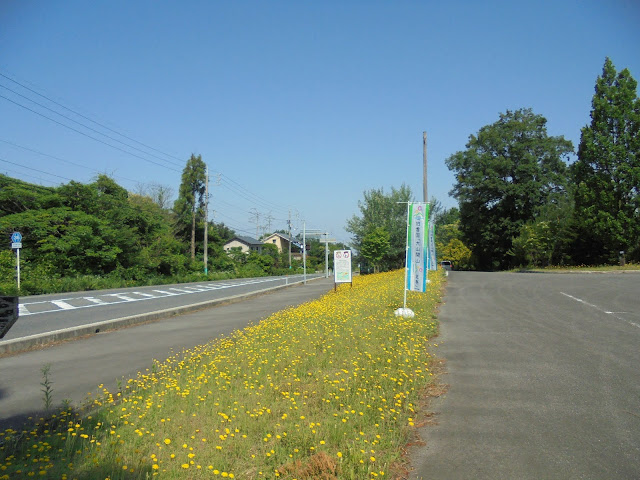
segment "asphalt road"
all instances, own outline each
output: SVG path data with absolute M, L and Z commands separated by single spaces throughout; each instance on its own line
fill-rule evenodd
M 532 274 L 451 272 L 440 316 L 441 330 L 435 355 L 446 360 L 446 372 L 441 381 L 449 386 L 448 392 L 431 403 L 430 409 L 435 413 L 435 424 L 419 429 L 426 445 L 410 450 L 410 459 L 414 468 L 410 479 L 640 479 L 640 274 Z
M 41 387 L 42 377 L 41 370 L 44 365 L 50 364 L 50 379 L 53 383 L 53 403 L 58 406 L 66 398 L 77 404 L 84 402 L 89 392 L 96 394 L 98 384 L 103 384 L 112 391 L 116 388 L 118 379 L 135 377 L 137 373 L 151 367 L 154 359 L 163 361 L 172 354 L 229 334 L 233 331 L 258 322 L 272 313 L 319 297 L 333 288 L 333 278 L 316 280 L 252 297 L 244 301 L 215 307 L 150 323 L 97 334 L 34 351 L 26 352 L 0 358 L 0 430 L 10 427 L 20 427 L 27 417 L 40 415 L 43 406 Z
M 20 317 L 2 340 L 10 340 L 48 332 L 137 315 L 240 295 L 302 281 L 303 275 L 251 278 L 157 286 L 139 287 L 20 297 L 19 302 Z M 314 274 L 306 276 L 310 279 L 319 276 Z

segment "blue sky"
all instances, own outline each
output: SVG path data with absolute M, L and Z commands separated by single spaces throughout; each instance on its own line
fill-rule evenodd
M 348 243 L 350 236 L 344 229 L 347 219 L 356 214 L 365 190 L 410 185 L 418 201 L 422 196 L 422 131 L 428 133 L 429 193 L 448 207 L 457 205 L 448 195 L 455 179 L 445 166 L 445 158 L 464 149 L 470 135 L 496 120 L 501 112 L 529 107 L 548 119 L 548 132 L 572 140 L 577 149 L 581 128 L 588 123 L 595 81 L 608 55 L 618 70 L 626 68 L 640 81 L 640 4 L 635 0 L 518 2 L 352 1 L 48 1 L 0 0 L 0 96 L 0 157 L 0 172 L 35 183 L 58 185 L 72 180 L 88 182 L 99 173 L 108 173 L 131 192 L 154 182 L 178 190 L 182 168 L 192 152 L 201 155 L 212 171 L 210 216 L 245 235 L 256 234 L 251 212 L 259 212 L 262 227 L 271 216 L 271 230 L 284 228 L 290 210 L 296 226 L 329 231 L 337 239 Z

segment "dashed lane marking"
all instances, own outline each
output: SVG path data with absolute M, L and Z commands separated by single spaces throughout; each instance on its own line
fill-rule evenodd
M 559 292 L 563 295 L 587 306 L 595 309 L 603 313 L 610 315 L 631 325 L 635 327 L 640 328 L 640 324 L 638 324 L 618 315 L 624 314 L 628 314 L 628 312 L 614 312 L 605 310 L 597 306 L 577 297 L 571 295 L 564 292 Z
M 58 312 L 62 310 L 70 310 L 111 305 L 122 303 L 157 299 L 168 296 L 173 296 L 198 293 L 242 286 L 283 280 L 283 278 L 265 278 L 267 279 L 255 279 L 243 280 L 236 282 L 228 282 L 205 285 L 198 284 L 191 286 L 185 286 L 181 288 L 169 287 L 165 290 L 152 290 L 153 293 L 133 292 L 97 295 L 93 296 L 70 298 L 62 300 L 52 300 L 28 302 L 24 304 L 19 303 L 19 316 L 26 316 Z M 82 301 L 89 303 L 77 306 L 68 302 L 75 302 Z M 292 278 L 284 278 L 288 285 Z M 32 306 L 37 311 L 29 311 Z

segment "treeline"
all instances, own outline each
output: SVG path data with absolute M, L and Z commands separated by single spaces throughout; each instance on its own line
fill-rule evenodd
M 457 152 L 446 159 L 447 166 L 455 173 L 456 182 L 451 193 L 458 201 L 458 208 L 443 210 L 432 199 L 432 211 L 436 224 L 436 243 L 439 260 L 452 260 L 456 268 L 490 270 L 535 266 L 564 265 L 598 265 L 640 261 L 640 101 L 637 95 L 637 83 L 626 68 L 618 73 L 608 57 L 601 75 L 597 79 L 592 104 L 590 123 L 582 129 L 577 154 L 572 143 L 561 136 L 549 136 L 546 129 L 546 118 L 526 108 L 501 114 L 495 123 L 482 127 L 475 135 L 471 135 L 464 151 Z M 367 191 L 360 205 L 361 215 L 352 217 L 346 228 L 354 234 L 356 248 L 382 269 L 395 268 L 403 265 L 406 209 L 401 203 L 413 199 L 410 190 L 405 186 L 386 195 L 382 190 Z
M 201 206 L 196 205 L 194 216 L 189 214 L 189 203 L 182 194 L 170 209 L 166 205 L 166 199 L 130 193 L 106 175 L 99 175 L 92 183 L 84 184 L 73 181 L 58 187 L 46 187 L 32 184 L 0 174 L 0 237 L 6 240 L 4 248 L 0 249 L 0 293 L 21 295 L 127 286 L 294 273 L 301 272 L 301 262 L 294 260 L 290 270 L 287 254 L 280 254 L 273 245 L 266 245 L 262 253 L 228 255 L 222 246 L 235 236 L 235 232 L 223 224 L 208 223 L 208 276 L 204 275 L 204 215 Z M 23 247 L 20 252 L 21 268 L 21 292 L 16 291 L 16 254 L 10 248 L 10 235 L 14 230 L 23 234 Z M 307 264 L 309 270 L 324 269 L 324 250 L 317 241 L 311 241 Z
M 546 119 L 528 109 L 506 112 L 494 123 L 481 128 L 477 134 L 471 136 L 465 150 L 454 154 L 445 161 L 456 176 L 456 183 L 452 192 L 459 202 L 459 224 L 460 238 L 471 252 L 470 265 L 485 270 L 505 269 L 520 266 L 573 265 L 597 265 L 640 260 L 640 101 L 637 95 L 637 83 L 627 69 L 617 72 L 611 60 L 607 58 L 601 75 L 596 80 L 589 123 L 582 130 L 576 157 L 572 143 L 561 136 L 548 136 L 546 128 Z

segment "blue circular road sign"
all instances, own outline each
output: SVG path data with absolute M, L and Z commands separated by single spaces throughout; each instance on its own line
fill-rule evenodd
M 22 240 L 22 236 L 20 232 L 13 232 L 11 239 L 13 243 L 20 243 Z

